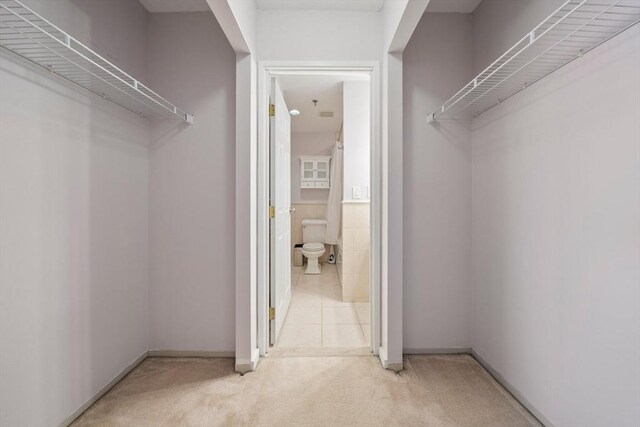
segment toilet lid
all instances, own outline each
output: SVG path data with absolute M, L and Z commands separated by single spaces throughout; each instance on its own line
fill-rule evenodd
M 320 251 L 325 249 L 324 244 L 320 243 L 305 243 L 303 246 L 303 250 L 307 251 L 312 252 Z

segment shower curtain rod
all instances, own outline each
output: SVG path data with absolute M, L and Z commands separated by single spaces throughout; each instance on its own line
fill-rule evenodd
M 336 141 L 337 143 L 341 142 L 342 137 L 343 129 L 344 122 L 342 120 L 339 131 L 336 134 Z M 339 148 L 342 148 L 342 146 L 343 145 L 339 144 Z

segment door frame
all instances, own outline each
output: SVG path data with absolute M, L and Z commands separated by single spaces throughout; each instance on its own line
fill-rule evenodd
M 381 97 L 381 87 L 380 64 L 374 61 L 364 62 L 320 61 L 259 61 L 258 66 L 258 130 L 257 165 L 257 202 L 256 207 L 257 229 L 257 343 L 260 356 L 265 356 L 269 349 L 269 320 L 268 322 L 270 265 L 269 256 L 269 152 L 269 116 L 268 109 L 271 78 L 280 75 L 317 75 L 358 73 L 370 75 L 371 103 L 371 160 L 370 194 L 371 236 L 370 265 L 371 351 L 376 356 L 380 356 L 381 337 L 382 225 L 382 199 L 383 191 Z

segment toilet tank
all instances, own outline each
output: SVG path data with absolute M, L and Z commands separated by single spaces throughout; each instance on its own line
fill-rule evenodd
M 326 226 L 328 222 L 324 219 L 305 219 L 302 221 L 303 233 L 303 243 L 324 243 Z

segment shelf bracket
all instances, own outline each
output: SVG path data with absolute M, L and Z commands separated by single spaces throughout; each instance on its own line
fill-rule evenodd
M 435 115 L 435 113 L 430 113 L 428 114 L 427 115 L 427 123 L 430 124 L 436 120 Z

